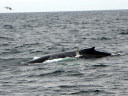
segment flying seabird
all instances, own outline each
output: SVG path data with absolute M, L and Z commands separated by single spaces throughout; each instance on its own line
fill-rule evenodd
M 10 10 L 12 10 L 12 8 L 10 7 L 3 7 Z

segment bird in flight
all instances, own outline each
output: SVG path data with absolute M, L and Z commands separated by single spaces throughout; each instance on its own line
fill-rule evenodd
M 3 7 L 10 10 L 12 10 L 12 8 L 10 7 Z

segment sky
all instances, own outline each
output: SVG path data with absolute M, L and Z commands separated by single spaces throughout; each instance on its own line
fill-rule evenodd
M 80 11 L 97 10 L 115 10 L 124 9 L 128 9 L 128 0 L 0 0 L 0 13 L 12 13 L 17 12 L 15 13 L 20 12 L 47 12 L 64 11 Z M 7 6 L 12 8 L 12 10 L 10 10 L 3 7 L 7 7 Z

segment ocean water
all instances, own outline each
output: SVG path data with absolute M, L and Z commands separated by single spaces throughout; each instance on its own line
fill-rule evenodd
M 128 10 L 120 10 L 116 11 L 106 11 L 72 12 L 63 12 L 41 13 L 16 13 L 0 14 L 0 96 L 63 96 L 128 96 L 128 25 Z M 72 51 L 72 50 L 95 47 L 95 46 L 97 50 L 105 52 L 112 53 L 112 56 L 96 59 L 74 59 L 64 60 L 60 62 L 53 62 L 37 64 L 25 64 L 35 56 L 43 56 L 49 54 L 53 54 L 59 52 Z

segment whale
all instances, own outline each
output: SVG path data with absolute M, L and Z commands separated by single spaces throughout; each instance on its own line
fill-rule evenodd
M 85 59 L 96 58 L 100 58 L 108 56 L 111 56 L 111 54 L 106 52 L 97 51 L 96 52 L 95 47 L 91 47 L 93 48 L 89 48 L 80 50 L 71 51 L 67 52 L 63 52 L 50 55 L 43 56 L 29 61 L 26 63 L 42 63 L 48 60 L 59 59 L 61 58 L 72 57 L 79 59 Z

